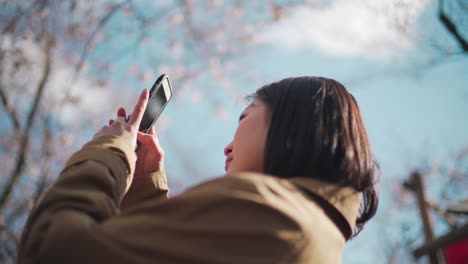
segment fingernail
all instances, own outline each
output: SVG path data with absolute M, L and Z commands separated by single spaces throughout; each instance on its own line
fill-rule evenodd
M 118 116 L 125 116 L 126 114 L 125 109 L 122 107 L 118 109 L 118 114 L 117 112 Z

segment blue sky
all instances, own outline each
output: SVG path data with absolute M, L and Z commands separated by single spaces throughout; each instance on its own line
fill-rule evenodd
M 442 54 L 427 47 L 426 39 L 422 39 L 421 43 L 415 40 L 411 48 L 395 51 L 389 50 L 390 57 L 381 57 L 360 52 L 344 56 L 327 54 L 315 47 L 302 45 L 293 48 L 269 43 L 262 43 L 243 57 L 239 58 L 237 63 L 246 65 L 245 73 L 260 76 L 248 83 L 245 77 L 229 77 L 240 95 L 247 95 L 264 84 L 290 76 L 315 75 L 330 77 L 342 82 L 357 98 L 373 144 L 375 153 L 383 168 L 392 174 L 418 164 L 411 164 L 411 160 L 418 162 L 419 156 L 431 152 L 435 158 L 442 158 L 458 148 L 468 143 L 468 122 L 462 122 L 468 109 L 468 89 L 466 85 L 468 60 L 460 56 L 442 60 L 439 65 L 427 66 L 425 61 Z M 169 105 L 165 115 L 171 119 L 168 131 L 160 135 L 162 141 L 173 141 L 174 135 L 181 135 L 176 144 L 190 153 L 203 153 L 201 160 L 194 162 L 199 170 L 206 176 L 223 174 L 223 160 L 222 149 L 231 138 L 235 130 L 237 119 L 243 107 L 242 96 L 234 98 L 216 90 L 212 81 L 200 78 L 188 87 L 195 90 L 202 84 L 207 91 L 195 104 L 188 96 L 176 105 Z M 421 13 L 418 34 L 427 35 L 450 45 L 455 45 L 436 20 L 433 5 L 428 5 Z M 227 111 L 224 119 L 212 118 L 212 104 L 222 104 Z M 171 167 L 170 153 L 168 153 L 168 166 Z M 182 135 L 187 131 L 191 131 L 189 137 Z

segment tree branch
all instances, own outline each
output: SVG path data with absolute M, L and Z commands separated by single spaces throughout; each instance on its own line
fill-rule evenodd
M 3 105 L 7 114 L 12 122 L 15 135 L 20 135 L 21 125 L 17 114 L 16 111 L 13 106 L 10 102 L 4 88 L 3 88 L 0 83 L 0 98 L 1 102 Z M 0 63 L 4 63 L 3 58 L 4 60 L 4 55 L 0 55 Z M 0 68 L 0 75 L 3 75 L 3 68 Z
M 2 103 L 12 122 L 14 131 L 16 135 L 19 135 L 20 133 L 20 124 L 19 119 L 14 108 L 13 107 L 10 103 L 8 98 L 5 92 L 4 91 L 3 87 L 0 86 L 0 98 Z
M 16 160 L 16 165 L 5 185 L 3 192 L 0 197 L 0 212 L 6 204 L 10 196 L 15 185 L 19 179 L 24 169 L 26 158 L 26 154 L 29 147 L 30 133 L 35 117 L 38 111 L 39 104 L 42 98 L 43 93 L 50 74 L 51 66 L 51 49 L 53 44 L 53 40 L 51 38 L 47 38 L 45 46 L 45 60 L 44 71 L 41 79 L 38 86 L 32 106 L 29 112 L 25 126 L 24 131 L 21 136 L 20 141 L 20 146 Z
M 1 242 L 9 241 L 13 241 L 14 245 L 15 244 L 14 248 L 19 244 L 19 236 L 12 231 L 9 227 L 2 223 L 0 223 L 0 234 L 1 236 L 3 232 L 7 237 L 8 238 Z M 11 247 L 7 247 L 7 245 L 3 245 L 6 247 L 3 249 L 7 252 L 5 252 L 8 256 L 8 258 L 13 259 L 14 257 L 14 249 L 12 249 Z M 5 256 L 1 256 L 0 254 L 0 259 Z
M 44 190 L 48 183 L 47 179 L 49 174 L 49 168 L 55 153 L 52 147 L 52 140 L 53 136 L 52 131 L 50 125 L 49 119 L 46 117 L 44 121 L 45 126 L 44 130 L 43 139 L 43 154 L 44 158 L 43 158 L 39 175 L 39 180 L 37 184 L 37 188 L 33 196 L 34 205 L 37 202 Z
M 7 33 L 14 31 L 19 19 L 20 19 L 28 13 L 33 9 L 34 9 L 36 4 L 44 0 L 36 0 L 28 6 L 25 10 L 21 11 L 20 9 L 19 14 L 15 15 L 12 20 L 8 23 L 6 25 L 3 29 L 1 35 L 5 35 Z
M 91 45 L 97 34 L 117 11 L 124 6 L 126 2 L 122 1 L 124 2 L 122 2 L 111 7 L 107 14 L 103 17 L 101 19 L 94 30 L 88 37 L 81 53 L 80 59 L 75 69 L 75 75 L 74 80 L 76 80 L 86 60 L 89 53 L 88 51 Z
M 465 53 L 468 52 L 468 43 L 459 32 L 456 26 L 443 10 L 443 1 L 441 0 L 439 2 L 439 18 L 443 25 L 452 36 L 454 37 Z

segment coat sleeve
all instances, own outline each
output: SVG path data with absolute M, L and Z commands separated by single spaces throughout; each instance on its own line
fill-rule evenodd
M 119 204 L 125 192 L 126 178 L 133 171 L 134 153 L 129 146 L 124 146 L 116 138 L 106 138 L 99 142 L 90 143 L 72 157 L 56 183 L 51 187 L 30 216 L 20 245 L 18 263 L 94 263 L 103 261 L 107 263 L 291 263 L 298 263 L 295 258 L 304 246 L 304 237 L 301 228 L 295 219 L 280 208 L 287 208 L 287 201 L 277 196 L 275 190 L 257 186 L 244 178 L 232 176 L 220 178 L 195 187 L 180 195 L 170 199 L 145 200 L 128 207 L 124 213 L 119 214 Z
M 103 222 L 119 213 L 119 205 L 131 179 L 130 175 L 133 173 L 136 156 L 132 147 L 117 137 L 109 136 L 96 139 L 88 143 L 71 157 L 66 164 L 57 181 L 47 191 L 30 215 L 24 230 L 18 252 L 18 263 L 49 263 L 45 260 L 55 248 L 59 249 L 58 243 L 62 243 L 72 237 L 74 232 L 79 232 L 84 228 L 91 228 L 95 225 Z M 66 243 L 73 243 L 71 240 Z
M 142 202 L 150 200 L 154 201 L 161 200 L 165 200 L 169 198 L 169 190 L 166 176 L 165 172 L 162 170 L 144 176 L 144 177 L 134 179 L 129 190 L 125 195 L 123 199 L 120 207 L 123 214 L 130 208 L 137 205 Z

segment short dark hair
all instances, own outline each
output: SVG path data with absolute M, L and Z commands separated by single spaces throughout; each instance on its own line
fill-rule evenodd
M 355 235 L 360 232 L 364 225 L 376 212 L 378 204 L 378 197 L 375 187 L 378 170 L 356 100 L 346 89 L 342 84 L 332 79 L 306 76 L 286 79 L 266 85 L 257 90 L 250 98 L 258 99 L 267 104 L 271 112 L 271 121 L 265 149 L 265 172 L 281 178 L 302 177 L 308 177 L 349 187 L 363 193 L 363 206 L 362 211 L 357 220 Z

